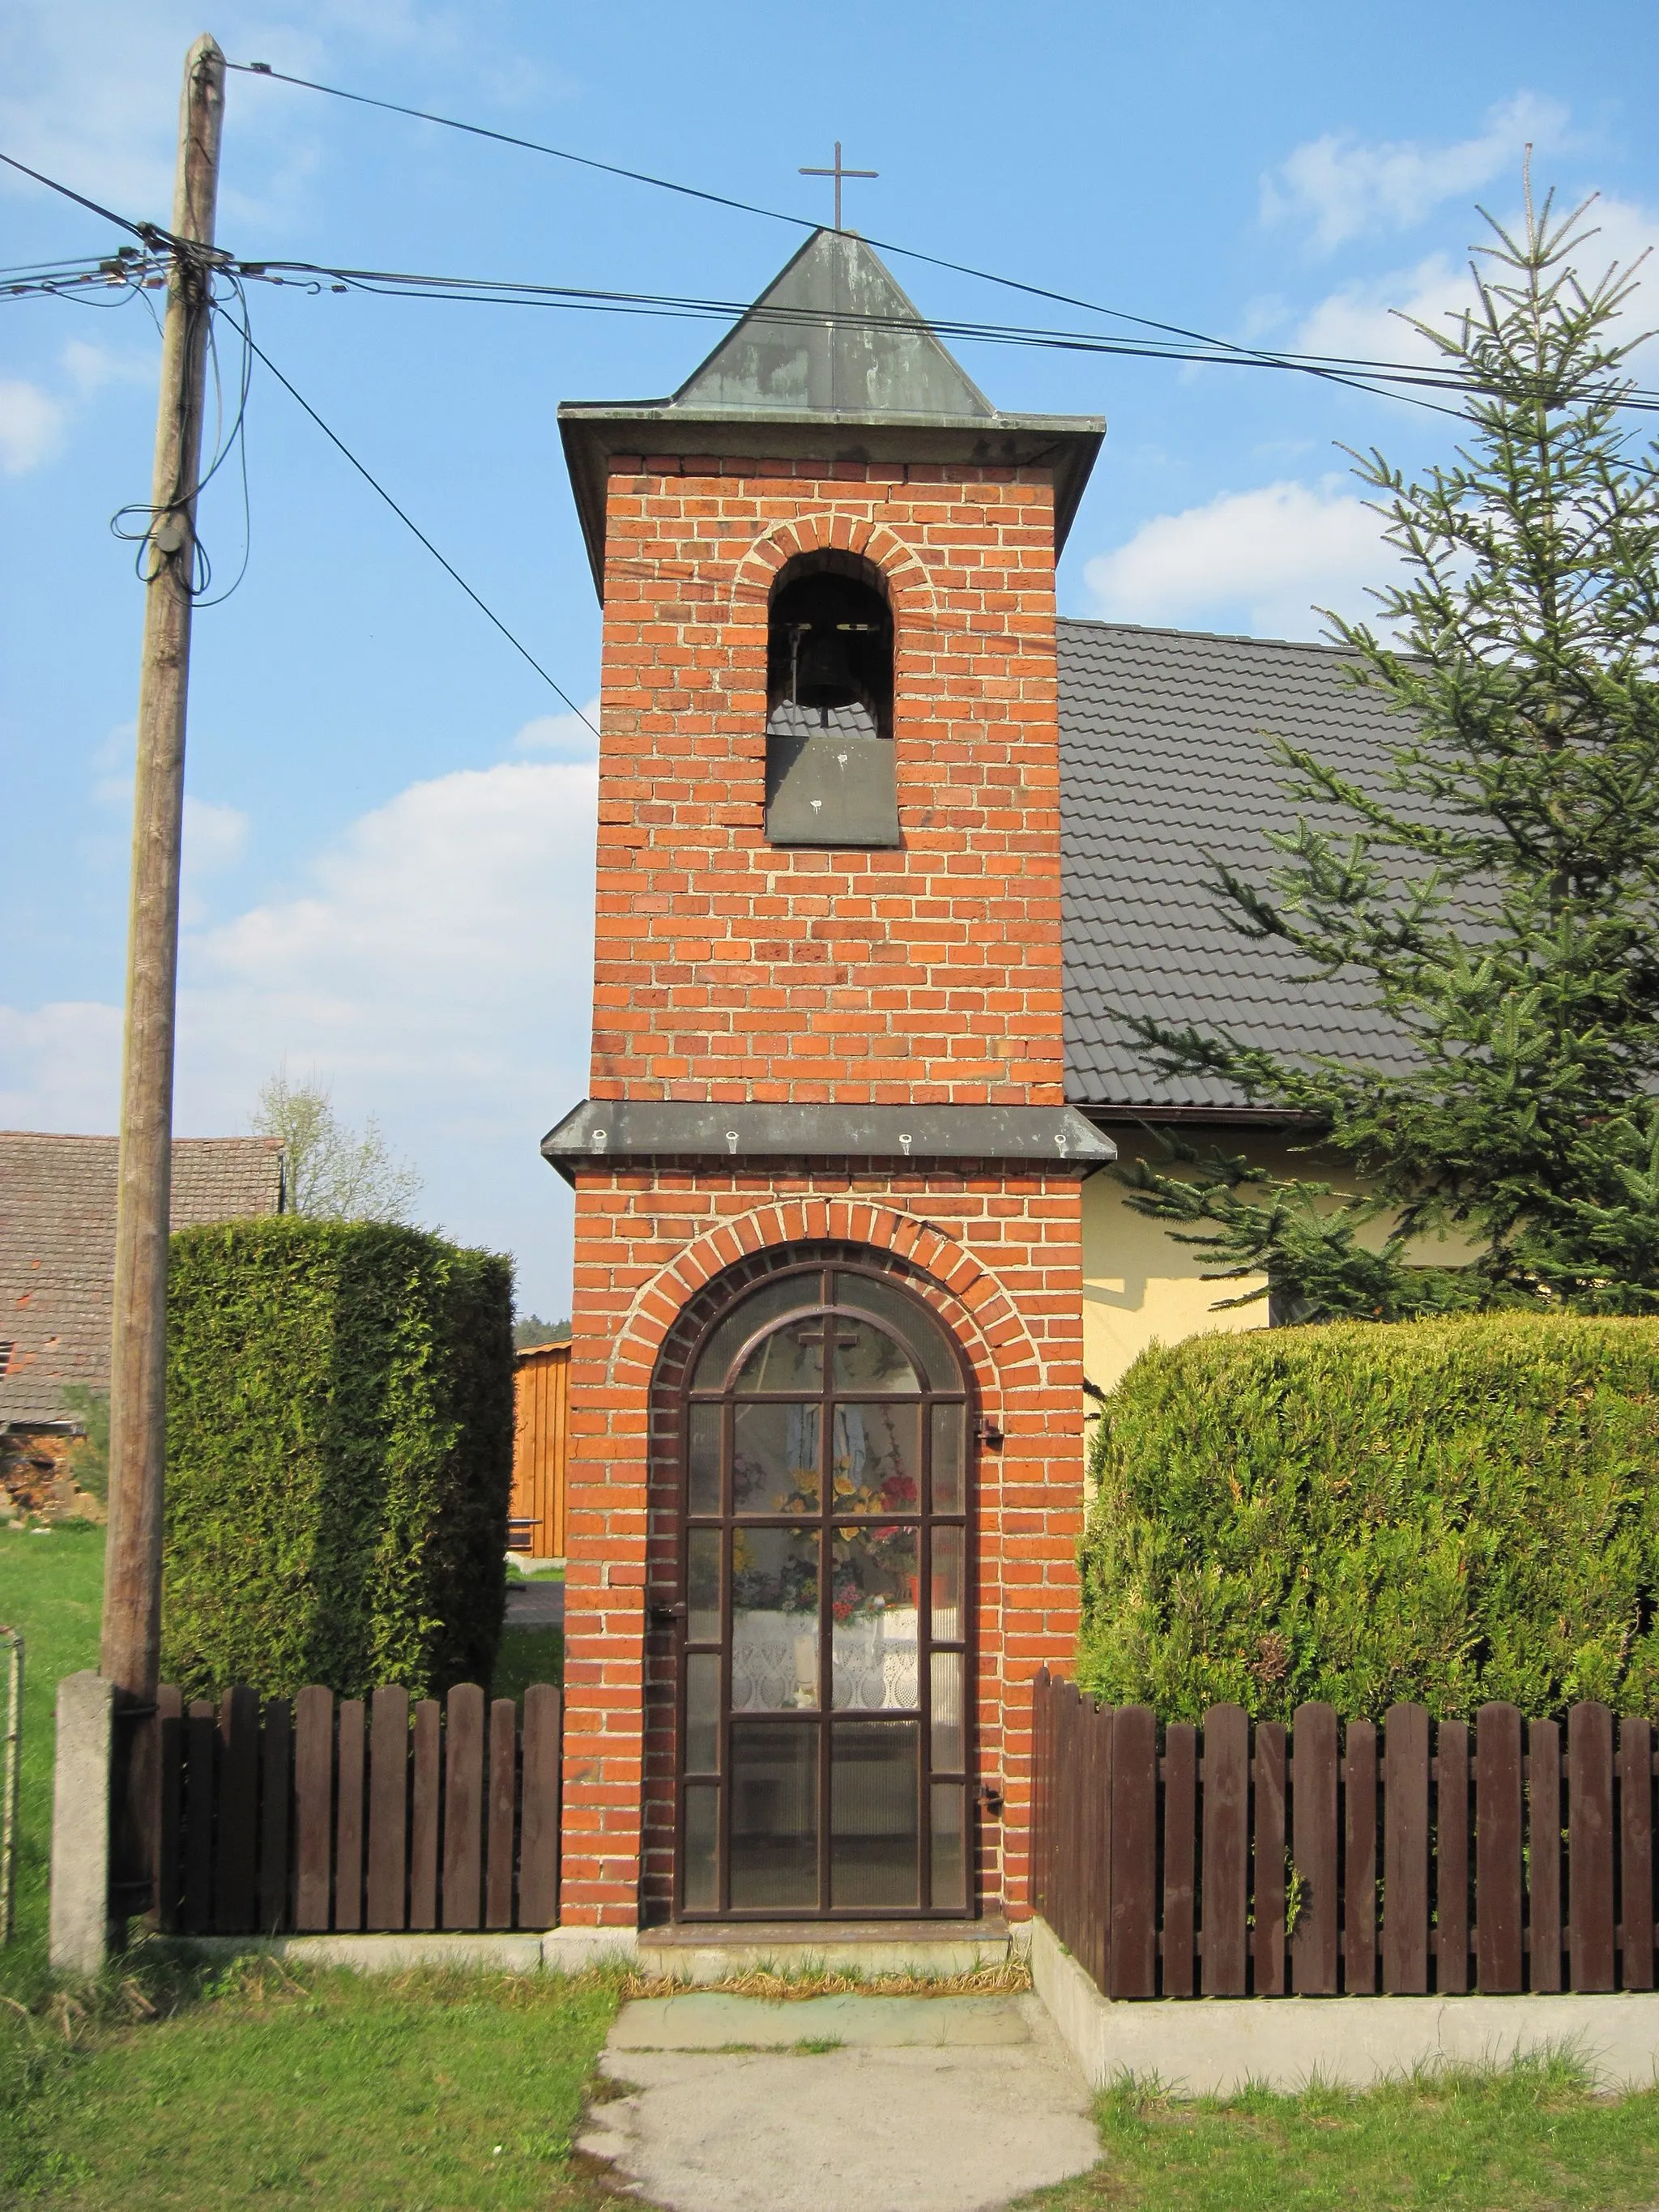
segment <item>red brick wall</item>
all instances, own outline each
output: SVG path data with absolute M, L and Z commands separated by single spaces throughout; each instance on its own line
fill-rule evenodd
M 774 464 L 653 461 L 617 465 L 611 481 L 604 647 L 592 1095 L 712 1101 L 1061 1103 L 1059 836 L 1052 489 L 1042 471 L 884 470 L 838 464 L 831 481 Z M 767 586 L 794 552 L 830 544 L 864 555 L 887 579 L 896 623 L 895 736 L 902 849 L 858 852 L 769 848 L 763 837 Z
M 1052 489 L 1042 472 L 651 459 L 613 469 L 606 579 L 592 1095 L 690 1100 L 1060 1104 L 1062 1101 Z M 1025 1910 L 1030 1682 L 1041 1664 L 1071 1659 L 1081 1490 L 1081 1248 L 1079 1184 L 1061 1171 L 783 1162 L 765 1173 L 686 1167 L 579 1170 L 571 1412 L 563 1916 L 568 1923 L 625 1925 L 665 1909 L 672 1887 L 671 1642 L 647 1631 L 647 1601 L 672 1595 L 676 1443 L 668 1411 L 677 1322 L 715 1279 L 740 1280 L 802 1244 L 855 1245 L 884 1255 L 954 1328 L 1003 1447 L 981 1454 L 978 1483 L 978 1773 L 1005 1790 L 1005 1817 L 981 1828 L 981 1899 Z M 881 568 L 896 618 L 895 731 L 902 848 L 878 853 L 771 848 L 763 837 L 767 601 L 769 580 L 795 552 L 833 544 Z

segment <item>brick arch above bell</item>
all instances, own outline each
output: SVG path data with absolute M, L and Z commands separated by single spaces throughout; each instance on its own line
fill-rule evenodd
M 764 619 L 774 581 L 787 563 L 805 554 L 835 550 L 855 555 L 879 573 L 898 622 L 933 619 L 938 611 L 933 580 L 920 552 L 883 520 L 853 515 L 831 507 L 807 511 L 776 524 L 754 539 L 737 563 L 730 593 L 734 619 Z
M 867 1200 L 810 1200 L 771 1201 L 727 1219 L 694 1241 L 641 1287 L 617 1339 L 609 1371 L 613 1385 L 649 1389 L 655 1384 L 664 1350 L 691 1304 L 722 1276 L 738 1275 L 771 1257 L 779 1267 L 830 1247 L 869 1252 L 898 1262 L 896 1270 L 947 1320 L 968 1361 L 981 1404 L 996 1413 L 1012 1393 L 1040 1386 L 1044 1363 L 1018 1305 L 988 1263 L 931 1222 Z

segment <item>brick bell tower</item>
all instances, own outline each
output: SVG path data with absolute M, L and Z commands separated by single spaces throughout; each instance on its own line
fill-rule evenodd
M 562 406 L 560 424 L 605 617 L 592 1093 L 543 1142 L 576 1194 L 562 1905 L 566 1925 L 963 1920 L 1026 1911 L 1030 1684 L 1039 1667 L 1072 1657 L 1081 1501 L 1081 1178 L 1113 1149 L 1063 1098 L 1054 564 L 1102 439 L 1099 420 L 1002 415 L 988 403 L 858 236 L 821 229 L 672 399 Z

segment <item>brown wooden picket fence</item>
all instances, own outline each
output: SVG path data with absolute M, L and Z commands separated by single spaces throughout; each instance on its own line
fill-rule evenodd
M 1316 1703 L 1298 1706 L 1290 1725 L 1251 1722 L 1238 1705 L 1212 1706 L 1200 1726 L 1160 1723 L 1149 1707 L 1102 1708 L 1044 1668 L 1034 1691 L 1033 1905 L 1109 1998 L 1644 1990 L 1656 1987 L 1655 1732 L 1652 1723 L 1587 1701 L 1571 1707 L 1565 1722 L 1525 1720 L 1514 1705 L 1488 1703 L 1468 1723 L 1432 1720 L 1423 1705 L 1395 1704 L 1380 1728 Z
M 411 1700 L 403 1687 L 379 1687 L 368 1699 L 337 1699 L 326 1687 L 308 1686 L 290 1704 L 240 1686 L 186 1706 L 175 1686 L 159 1692 L 158 1925 L 183 1935 L 550 1928 L 558 1915 L 562 1692 L 541 1683 L 526 1690 L 521 1720 L 513 1699 L 487 1700 L 477 1685 L 457 1685 L 445 1700 Z

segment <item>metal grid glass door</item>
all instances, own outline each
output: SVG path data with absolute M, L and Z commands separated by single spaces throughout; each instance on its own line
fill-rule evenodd
M 775 1278 L 743 1298 L 713 1327 L 695 1363 L 686 1400 L 680 1726 L 680 1911 L 686 1917 L 754 1918 L 962 1915 L 969 1911 L 968 1554 L 968 1405 L 961 1358 L 939 1322 L 890 1278 L 828 1265 Z

